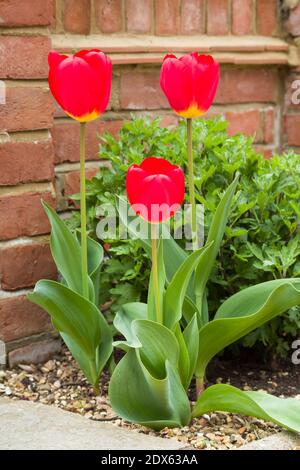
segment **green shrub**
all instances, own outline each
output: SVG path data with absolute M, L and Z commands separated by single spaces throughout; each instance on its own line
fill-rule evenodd
M 220 118 L 212 120 L 193 120 L 193 138 L 196 184 L 198 191 L 197 201 L 205 205 L 205 231 L 218 203 L 220 193 L 224 191 L 233 179 L 233 174 L 238 170 L 241 176 L 219 257 L 209 284 L 213 300 L 209 306 L 211 311 L 215 311 L 221 302 L 234 293 L 248 286 L 273 279 L 300 276 L 300 240 L 299 229 L 300 207 L 300 156 L 291 152 L 268 160 L 254 150 L 252 140 L 244 135 L 228 136 L 226 122 Z M 175 129 L 160 128 L 158 119 L 152 121 L 147 118 L 135 118 L 123 126 L 116 141 L 109 133 L 101 138 L 99 157 L 111 161 L 111 168 L 101 168 L 98 173 L 88 184 L 87 204 L 88 208 L 88 222 L 91 235 L 95 236 L 97 222 L 96 209 L 99 204 L 108 202 L 115 203 L 115 195 L 124 193 L 125 176 L 128 166 L 133 163 L 140 163 L 142 159 L 151 155 L 164 157 L 182 166 L 186 167 L 186 130 L 183 122 Z M 150 268 L 150 263 L 137 241 L 128 240 L 111 240 L 101 278 L 101 303 L 111 299 L 113 313 L 125 302 L 141 300 L 145 302 Z M 288 352 L 291 338 L 296 337 L 300 327 L 300 307 L 295 307 L 282 316 L 248 335 L 242 341 L 242 345 L 251 347 L 260 342 L 283 358 Z M 79 214 L 74 212 L 69 222 L 72 228 L 79 226 Z

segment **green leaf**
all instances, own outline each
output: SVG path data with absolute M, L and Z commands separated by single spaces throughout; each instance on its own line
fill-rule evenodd
M 164 304 L 164 323 L 168 328 L 173 329 L 174 325 L 182 318 L 182 308 L 188 285 L 192 275 L 202 256 L 205 256 L 206 251 L 209 250 L 211 244 L 208 245 L 203 247 L 189 255 L 176 271 L 167 288 L 165 293 Z
M 142 361 L 138 350 L 131 349 L 121 360 L 116 367 L 111 378 L 109 389 L 109 397 L 113 408 L 122 418 L 154 429 L 159 430 L 165 427 L 180 427 L 186 425 L 190 420 L 190 405 L 185 391 L 181 383 L 178 373 L 170 363 L 166 360 L 165 367 L 165 377 L 162 379 L 158 379 L 152 376 L 144 365 Z
M 60 272 L 67 284 L 72 290 L 80 294 L 82 293 L 81 264 L 81 257 L 80 246 L 75 236 L 71 232 L 53 209 L 44 201 L 42 203 L 51 225 L 51 233 L 50 242 L 51 252 L 59 272 Z
M 54 326 L 60 333 L 75 358 L 79 363 L 89 380 L 95 385 L 100 374 L 112 351 L 112 337 L 110 329 L 105 319 L 95 305 L 85 298 L 73 291 L 68 287 L 54 281 L 41 280 L 37 283 L 33 292 L 28 295 L 29 300 L 40 306 L 48 312 L 51 317 Z
M 179 351 L 179 347 L 175 335 L 166 327 L 150 320 L 134 320 L 132 323 L 132 331 L 138 339 L 140 343 L 140 356 L 143 363 L 151 374 L 158 379 L 163 379 L 165 375 L 165 362 L 166 360 L 176 368 L 178 367 Z
M 194 286 L 196 298 L 196 304 L 201 312 L 206 285 L 217 257 L 223 237 L 226 224 L 228 219 L 231 202 L 237 186 L 239 176 L 237 175 L 232 183 L 227 189 L 218 205 L 212 220 L 207 239 L 206 246 L 209 245 L 209 248 L 201 258 L 196 270 L 194 282 Z M 207 313 L 202 316 L 202 323 L 208 323 L 208 316 Z
M 238 339 L 294 306 L 300 304 L 300 279 L 283 279 L 271 281 L 256 285 L 243 290 L 226 300 L 221 306 L 217 312 L 213 321 L 210 322 L 200 329 L 199 336 L 199 352 L 196 373 L 197 377 L 203 378 L 206 367 L 211 358 Z
M 197 417 L 212 411 L 222 411 L 234 413 L 240 413 L 249 416 L 253 416 L 264 420 L 273 422 L 292 431 L 300 432 L 300 401 L 292 398 L 282 399 L 262 392 L 248 391 L 242 391 L 232 386 L 224 384 L 217 384 L 208 388 L 200 395 L 193 411 L 193 417 Z
M 189 368 L 188 372 L 187 381 L 188 386 L 189 386 L 195 371 L 196 367 L 199 349 L 199 335 L 198 328 L 197 315 L 196 313 L 183 332 L 183 336 L 186 346 L 189 357 Z
M 103 249 L 101 245 L 97 242 L 89 237 L 87 238 L 88 270 L 89 276 L 93 284 L 94 290 L 95 303 L 97 306 L 99 302 L 100 290 L 100 275 L 101 267 L 103 260 Z
M 120 310 L 116 313 L 113 323 L 116 329 L 126 338 L 126 342 L 129 347 L 139 347 L 140 343 L 137 339 L 135 334 L 132 329 L 132 322 L 137 319 L 147 319 L 147 304 L 138 302 L 134 302 L 132 303 L 124 304 Z M 115 346 L 120 346 L 125 342 L 118 342 L 120 341 L 114 343 Z

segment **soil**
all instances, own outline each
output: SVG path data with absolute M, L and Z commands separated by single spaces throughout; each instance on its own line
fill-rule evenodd
M 78 413 L 89 419 L 100 421 L 109 421 L 118 426 L 124 427 L 134 431 L 169 438 L 174 437 L 192 447 L 196 449 L 214 450 L 219 449 L 226 450 L 236 448 L 242 445 L 280 431 L 278 426 L 257 419 L 229 413 L 210 413 L 193 420 L 189 426 L 172 429 L 166 428 L 159 432 L 155 432 L 141 426 L 124 421 L 114 413 L 110 406 L 107 394 L 109 377 L 108 373 L 103 373 L 101 381 L 101 396 L 95 396 L 94 392 L 79 369 L 68 351 L 64 350 L 61 355 L 41 365 L 21 365 L 16 368 L 0 372 L 0 396 L 5 396 L 15 400 L 29 400 L 59 407 L 67 411 Z M 213 362 L 208 369 L 208 384 L 217 383 L 229 383 L 244 390 L 263 390 L 279 396 L 295 396 L 300 398 L 300 366 L 294 366 L 288 363 L 275 370 L 260 362 L 232 359 L 220 359 Z M 191 389 L 191 398 L 195 395 Z

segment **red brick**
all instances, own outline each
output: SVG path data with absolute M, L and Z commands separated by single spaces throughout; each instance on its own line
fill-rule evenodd
M 233 0 L 232 7 L 232 33 L 236 35 L 247 35 L 253 33 L 253 0 Z
M 49 233 L 50 227 L 47 217 L 41 203 L 41 198 L 53 206 L 56 206 L 52 194 L 49 192 L 40 193 L 34 192 L 28 192 L 28 193 L 13 195 L 0 195 L 0 240 L 7 240 L 23 236 L 30 236 Z
M 228 4 L 228 0 L 209 0 L 209 4 L 207 6 L 207 34 L 212 35 L 223 35 L 229 33 L 229 25 Z
M 118 32 L 122 30 L 122 0 L 95 0 L 95 8 L 96 22 L 98 29 L 104 33 L 113 33 Z
M 155 0 L 156 24 L 156 34 L 161 35 L 170 35 L 177 34 L 179 30 L 179 21 L 180 17 L 179 6 L 179 0 Z
M 13 0 L 0 0 L 0 7 L 1 25 L 9 27 L 20 26 L 43 26 L 51 24 L 53 20 L 54 0 Z
M 160 127 L 166 127 L 177 126 L 179 123 L 179 118 L 177 115 L 173 114 L 169 115 L 167 115 L 163 116 L 160 122 Z
M 6 104 L 0 106 L 0 130 L 9 131 L 35 130 L 48 128 L 52 126 L 53 114 L 54 110 L 53 103 L 49 90 L 39 86 L 24 86 L 12 87 L 6 86 Z
M 23 245 L 19 244 L 1 248 L 0 253 L 0 272 L 1 288 L 4 290 L 15 290 L 34 286 L 37 281 L 42 278 L 57 280 L 57 270 L 51 254 L 49 243 L 28 243 Z
M 121 108 L 126 109 L 153 109 L 168 108 L 169 106 L 167 101 L 160 88 L 159 79 L 159 72 L 150 71 L 144 72 L 134 72 L 125 72 L 121 75 L 120 90 L 120 98 Z
M 0 325 L 1 323 L 0 338 L 2 341 L 7 342 L 34 335 L 49 331 L 53 329 L 50 319 L 50 316 L 43 310 L 28 300 L 24 294 L 19 296 L 9 297 L 0 299 Z
M 152 0 L 139 0 L 138 2 L 135 0 L 127 0 L 126 3 L 127 30 L 130 32 L 143 33 L 148 33 L 151 31 L 152 15 Z
M 256 152 L 261 154 L 262 155 L 267 159 L 268 159 L 272 158 L 273 154 L 275 150 L 276 149 L 272 149 L 259 145 L 255 145 L 254 148 Z
M 67 32 L 79 34 L 83 34 L 87 35 L 90 30 L 90 18 L 91 14 L 90 5 L 90 0 L 65 0 L 64 5 L 64 28 Z
M 261 35 L 267 36 L 271 36 L 276 35 L 277 31 L 278 17 L 278 0 L 257 0 L 257 6 L 256 10 L 257 20 L 257 33 Z
M 300 36 L 300 2 L 299 5 L 295 8 L 290 11 L 289 17 L 285 24 L 285 26 L 287 30 L 291 35 L 296 36 Z
M 215 103 L 240 103 L 263 102 L 276 102 L 278 82 L 278 75 L 276 70 L 266 68 L 264 69 L 228 69 L 221 72 L 221 78 L 215 101 Z
M 271 109 L 267 109 L 264 113 L 264 143 L 265 143 L 269 144 L 274 142 L 275 119 L 275 113 L 273 108 L 269 108 Z
M 79 192 L 80 188 L 80 172 L 78 171 L 73 171 L 66 174 L 65 173 L 64 180 L 64 195 L 68 197 L 73 195 Z M 86 179 L 91 179 L 95 176 L 99 169 L 95 168 L 87 168 L 86 171 Z M 76 203 L 70 199 L 70 200 L 74 205 Z
M 29 78 L 36 79 L 46 78 L 48 74 L 48 69 L 47 56 L 51 46 L 50 38 L 39 36 L 20 37 L 12 36 L 2 36 L 0 40 L 0 78 L 27 79 Z
M 61 349 L 61 339 L 48 339 L 42 341 L 34 342 L 23 347 L 16 349 L 12 351 L 8 354 L 8 359 L 9 367 L 13 367 L 19 364 L 37 364 L 45 362 L 56 354 L 60 353 Z
M 54 175 L 54 151 L 52 141 L 48 140 L 38 140 L 34 142 L 24 141 L 7 142 L 0 145 L 0 163 L 1 167 L 0 178 L 0 185 L 15 185 L 21 183 L 44 181 L 49 181 L 53 179 Z
M 182 0 L 181 7 L 181 34 L 187 34 L 204 33 L 204 0 Z
M 234 135 L 238 133 L 242 133 L 249 136 L 253 136 L 256 142 L 261 140 L 261 131 L 260 114 L 259 110 L 255 109 L 239 112 L 229 112 L 225 113 L 225 119 L 229 121 L 228 132 L 230 135 Z
M 288 145 L 293 146 L 300 146 L 300 131 L 299 133 L 300 125 L 300 114 L 289 114 L 285 116 L 285 130 L 287 137 L 287 141 Z
M 55 124 L 51 131 L 53 139 L 55 155 L 55 163 L 70 162 L 75 162 L 79 161 L 79 125 L 76 123 L 71 121 L 69 122 Z M 86 160 L 96 160 L 98 156 L 100 139 L 97 135 L 106 132 L 113 134 L 116 137 L 123 124 L 122 120 L 108 121 L 98 120 L 92 122 L 87 126 L 86 147 Z

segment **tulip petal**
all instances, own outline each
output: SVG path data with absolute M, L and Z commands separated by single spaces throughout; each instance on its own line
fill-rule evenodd
M 163 90 L 168 100 L 170 105 L 176 112 L 188 109 L 192 101 L 193 96 L 192 83 L 192 79 L 189 68 L 181 61 L 176 58 L 168 57 L 164 60 L 161 72 L 160 83 Z
M 184 175 L 182 170 L 177 166 L 161 158 L 149 157 L 143 161 L 141 165 L 132 165 L 127 172 L 126 187 L 129 201 L 136 213 L 146 220 L 154 223 L 158 223 L 168 219 L 179 209 L 184 197 Z

